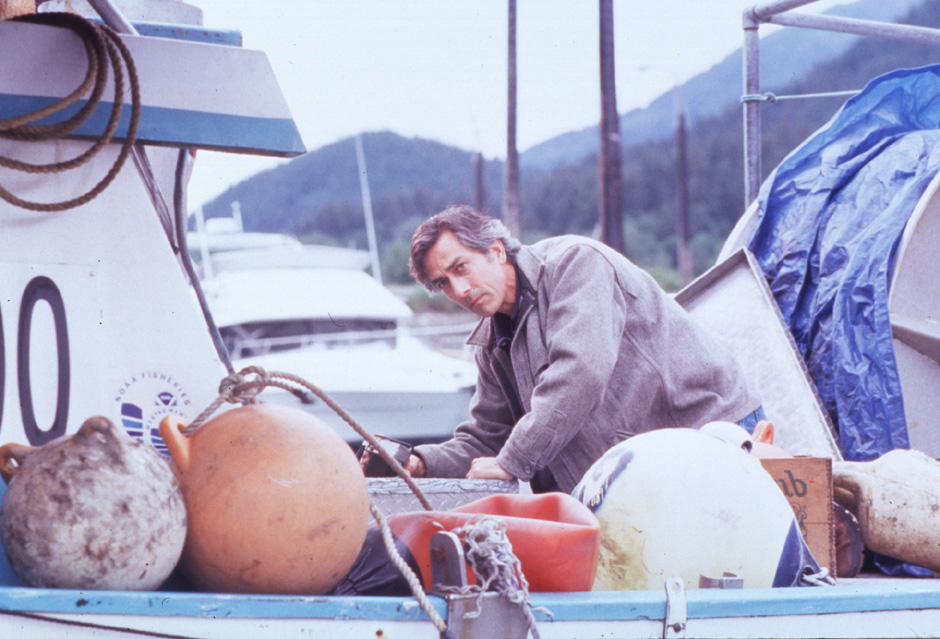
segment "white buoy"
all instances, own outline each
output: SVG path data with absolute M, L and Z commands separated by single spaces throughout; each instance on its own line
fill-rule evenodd
M 758 461 L 739 446 L 693 429 L 664 429 L 641 434 L 614 446 L 592 466 L 572 494 L 593 510 L 601 525 L 600 559 L 593 590 L 661 590 L 669 577 L 680 577 L 688 588 L 698 588 L 700 577 L 719 578 L 728 572 L 743 580 L 744 587 L 766 587 L 795 584 L 803 567 L 809 563 L 818 570 L 799 532 L 792 509 L 783 494 Z

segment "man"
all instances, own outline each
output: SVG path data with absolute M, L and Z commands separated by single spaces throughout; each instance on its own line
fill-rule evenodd
M 698 427 L 716 419 L 754 426 L 761 404 L 730 355 L 717 346 L 646 273 L 607 246 L 581 236 L 563 236 L 524 246 L 510 236 L 503 224 L 466 206 L 453 206 L 422 223 L 412 238 L 410 268 L 413 276 L 429 290 L 438 291 L 482 318 L 467 342 L 477 347 L 478 381 L 468 421 L 459 425 L 453 438 L 441 444 L 417 446 L 406 467 L 414 476 L 518 479 L 531 482 L 534 491 L 559 490 L 570 493 L 589 467 L 611 446 L 638 433 L 666 427 Z

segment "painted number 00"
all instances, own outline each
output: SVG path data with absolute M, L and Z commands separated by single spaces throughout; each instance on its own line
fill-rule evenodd
M 24 291 L 21 303 L 16 341 L 16 374 L 24 432 L 30 445 L 38 446 L 64 434 L 66 430 L 69 402 L 70 374 L 69 348 L 65 309 L 59 289 L 51 279 L 41 276 L 31 280 Z M 30 347 L 32 336 L 34 308 L 39 301 L 46 301 L 52 313 L 57 359 L 57 384 L 55 414 L 52 426 L 46 430 L 41 429 L 37 423 L 32 391 L 30 364 Z M 4 309 L 0 308 L 0 425 L 3 421 L 6 380 L 6 342 L 3 330 L 2 315 Z

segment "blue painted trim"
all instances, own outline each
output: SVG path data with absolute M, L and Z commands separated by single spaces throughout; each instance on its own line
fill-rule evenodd
M 140 36 L 154 37 L 227 46 L 242 47 L 243 43 L 242 32 L 235 30 L 226 30 L 210 29 L 200 26 L 147 22 L 131 22 Z M 93 18 L 92 21 L 103 24 L 103 20 Z
M 0 588 L 0 610 L 22 612 L 249 618 L 285 618 L 426 621 L 426 616 L 411 597 L 332 597 L 219 594 L 172 592 L 120 592 L 61 590 L 6 586 Z M 883 585 L 727 590 L 691 590 L 687 592 L 688 619 L 809 615 L 817 614 L 929 609 L 940 608 L 940 583 L 933 580 L 921 582 L 887 582 Z M 532 593 L 532 606 L 547 608 L 555 621 L 626 621 L 640 619 L 661 620 L 665 615 L 665 594 L 661 591 Z M 431 601 L 437 613 L 446 618 L 446 601 L 433 595 Z M 547 620 L 545 615 L 537 612 L 537 620 Z
M 286 157 L 292 157 L 303 154 L 306 150 L 295 123 L 291 118 L 264 118 L 159 107 L 145 105 L 142 109 L 138 135 L 138 141 L 145 143 L 198 148 L 249 152 Z M 55 101 L 54 98 L 5 94 L 0 93 L 0 119 L 8 119 L 37 110 Z M 113 103 L 103 101 L 88 120 L 76 130 L 75 136 L 97 137 L 106 127 Z M 62 121 L 81 108 L 86 101 L 82 100 L 67 109 L 43 119 L 35 124 L 48 124 Z M 116 135 L 119 139 L 126 135 L 131 111 L 126 107 L 123 111 Z
M 76 614 L 108 614 L 187 617 L 266 618 L 338 619 L 368 620 L 373 619 L 397 621 L 429 621 L 413 598 L 395 597 L 331 597 L 272 595 L 210 594 L 209 593 L 84 591 L 32 588 L 0 587 L 0 610 L 22 612 Z M 442 617 L 446 617 L 446 601 L 437 597 L 430 597 L 433 606 Z
M 738 590 L 716 590 L 694 589 L 687 591 L 687 614 L 690 619 L 803 615 L 852 612 L 931 609 L 940 608 L 940 581 L 925 581 L 903 582 L 891 581 L 884 584 L 871 584 L 848 586 L 746 589 Z M 665 593 L 660 591 L 634 591 L 629 592 L 551 593 L 532 593 L 531 598 L 533 606 L 543 606 L 551 611 L 555 621 L 600 620 L 662 619 L 665 615 Z

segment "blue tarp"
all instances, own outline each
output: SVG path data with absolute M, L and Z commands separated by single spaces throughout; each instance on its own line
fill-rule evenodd
M 940 165 L 940 64 L 919 69 L 895 71 L 876 79 L 843 106 L 833 119 L 785 159 L 765 181 L 759 195 L 759 220 L 748 246 L 757 258 L 840 437 L 842 453 L 847 460 L 871 460 L 892 449 L 909 447 L 901 388 L 893 347 L 888 304 L 891 263 L 906 222 Z

